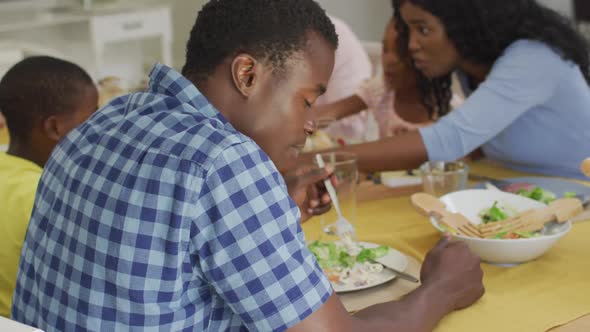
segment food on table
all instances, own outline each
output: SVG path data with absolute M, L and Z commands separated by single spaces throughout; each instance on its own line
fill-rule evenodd
M 510 207 L 506 206 L 499 205 L 497 201 L 489 208 L 483 209 L 479 214 L 482 220 L 483 225 L 496 222 L 503 221 L 518 214 L 516 210 Z M 541 236 L 540 232 L 514 231 L 504 231 L 497 233 L 488 238 L 497 239 L 516 239 L 537 237 Z
M 382 265 L 374 262 L 375 259 L 385 256 L 390 249 L 384 245 L 373 249 L 368 249 L 358 245 L 346 245 L 342 243 L 315 241 L 307 246 L 316 258 L 320 266 L 333 284 L 358 287 L 366 286 L 377 283 L 381 280 Z
M 492 222 L 501 221 L 506 219 L 514 214 L 509 211 L 504 207 L 498 206 L 498 202 L 494 202 L 492 207 L 482 210 L 479 215 L 482 219 L 482 222 L 485 224 Z
M 533 184 L 521 182 L 517 182 L 519 183 L 512 183 L 508 185 L 501 187 L 500 189 L 507 192 L 514 193 L 516 194 L 520 191 L 530 191 L 534 190 L 537 186 Z
M 548 204 L 552 202 L 556 199 L 556 195 L 552 192 L 544 189 L 540 187 L 535 187 L 534 189 L 530 190 L 528 190 L 522 189 L 517 192 L 517 194 L 539 201 L 543 203 Z
M 303 151 L 305 152 L 309 152 L 328 149 L 332 148 L 337 147 L 337 145 L 328 134 L 324 131 L 319 129 L 314 132 L 315 133 L 307 138 Z
M 556 195 L 552 192 L 535 185 L 527 183 L 514 183 L 500 189 L 504 191 L 517 194 L 526 197 L 539 201 L 546 204 L 550 203 L 556 199 Z
M 454 235 L 478 238 L 497 239 L 517 239 L 539 237 L 553 230 L 547 230 L 547 225 L 552 223 L 563 224 L 583 211 L 582 201 L 577 198 L 562 198 L 555 200 L 546 206 L 534 209 L 519 211 L 496 200 L 491 206 L 480 210 L 478 215 L 481 219 L 480 223 L 470 221 L 467 217 L 459 212 L 450 212 L 442 201 L 431 195 L 424 193 L 418 193 L 411 196 L 411 203 L 423 214 L 437 221 L 437 227 L 443 231 Z
M 502 232 L 498 233 L 492 237 L 490 238 L 495 239 L 516 239 L 531 238 L 538 237 L 542 236 L 540 232 L 515 231 L 510 231 L 512 232 Z

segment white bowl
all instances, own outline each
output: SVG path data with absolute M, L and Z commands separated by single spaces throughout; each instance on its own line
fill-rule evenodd
M 549 234 L 534 238 L 522 239 L 483 239 L 464 236 L 454 236 L 458 239 L 465 242 L 470 248 L 475 253 L 485 262 L 501 265 L 513 265 L 533 260 L 539 257 L 549 250 L 556 242 L 570 231 L 572 222 L 568 222 L 552 228 Z M 489 208 L 495 203 L 513 208 L 518 212 L 545 207 L 543 203 L 518 195 L 495 190 L 479 190 L 464 190 L 448 194 L 440 198 L 449 211 L 465 215 L 472 223 L 477 225 L 481 223 L 481 219 L 478 215 L 484 209 Z M 444 232 L 435 218 L 431 218 L 431 222 L 435 228 Z

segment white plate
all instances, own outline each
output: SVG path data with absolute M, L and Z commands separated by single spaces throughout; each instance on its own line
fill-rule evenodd
M 384 267 L 383 271 L 379 275 L 377 281 L 371 284 L 360 286 L 346 286 L 333 283 L 332 284 L 334 291 L 338 293 L 342 293 L 358 291 L 378 286 L 388 282 L 396 278 L 396 275 L 390 270 Z M 398 270 L 403 272 L 407 268 L 408 262 L 406 256 L 393 248 L 389 248 L 388 254 L 383 257 L 392 267 Z M 380 246 L 380 245 L 372 243 L 362 242 L 358 243 L 365 248 L 370 249 L 376 248 Z

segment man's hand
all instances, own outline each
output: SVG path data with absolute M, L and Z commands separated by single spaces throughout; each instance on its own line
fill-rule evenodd
M 0 129 L 1 129 L 5 128 L 6 124 L 4 116 L 3 117 L 2 113 L 0 113 Z
M 436 287 L 449 302 L 449 305 L 455 310 L 461 309 L 469 306 L 475 302 L 484 294 L 483 277 L 483 272 L 480 265 L 480 259 L 469 250 L 468 246 L 464 243 L 451 240 L 450 236 L 444 236 L 428 254 L 425 259 L 421 272 L 421 277 L 423 285 Z
M 288 188 L 289 194 L 301 211 L 301 221 L 305 222 L 313 216 L 326 213 L 331 207 L 331 201 L 323 183 L 324 180 L 330 178 L 333 172 L 333 168 L 329 167 L 323 168 L 318 168 L 315 166 L 303 166 L 292 172 L 287 173 L 283 175 Z

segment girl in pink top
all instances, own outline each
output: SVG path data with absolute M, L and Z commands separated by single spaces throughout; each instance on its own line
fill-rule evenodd
M 401 58 L 397 51 L 397 33 L 393 19 L 387 25 L 383 42 L 382 64 L 383 68 L 382 73 L 366 81 L 359 87 L 354 95 L 333 103 L 317 107 L 317 119 L 340 119 L 360 113 L 364 121 L 364 125 L 351 127 L 346 132 L 330 133 L 343 139 L 349 143 L 356 143 L 364 141 L 372 141 L 382 138 L 396 135 L 401 132 L 412 130 L 430 124 L 441 116 L 449 112 L 452 96 L 429 90 L 430 84 L 420 84 L 424 78 L 420 77 L 408 58 Z M 369 111 L 361 113 L 364 109 Z

